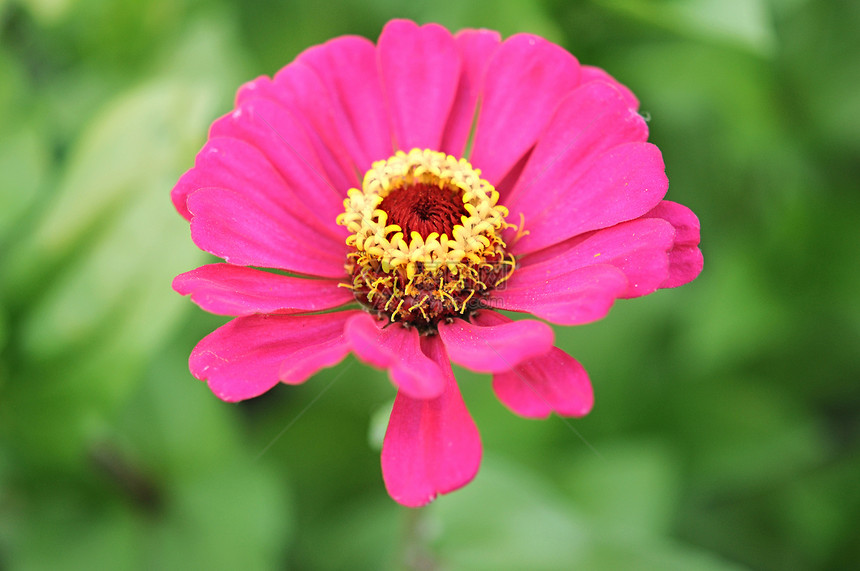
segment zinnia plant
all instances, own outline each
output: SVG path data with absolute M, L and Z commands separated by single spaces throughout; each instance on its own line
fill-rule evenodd
M 616 299 L 636 297 L 689 282 L 702 271 L 698 220 L 687 207 L 663 200 L 668 184 L 660 151 L 647 141 L 648 129 L 632 93 L 603 70 L 582 65 L 563 48 L 534 35 L 519 34 L 502 41 L 496 31 L 465 30 L 453 35 L 442 27 L 398 20 L 387 23 L 377 44 L 360 37 L 341 37 L 307 50 L 271 78 L 261 77 L 240 87 L 234 110 L 213 123 L 206 145 L 172 191 L 173 205 L 190 223 L 194 244 L 226 262 L 206 265 L 176 277 L 173 287 L 209 312 L 237 317 L 201 340 L 190 356 L 190 371 L 225 402 L 258 397 L 278 383 L 297 384 L 354 352 L 360 360 L 387 370 L 397 392 L 382 449 L 382 474 L 391 497 L 408 506 L 418 506 L 468 483 L 478 471 L 481 455 L 479 433 L 460 396 L 450 363 L 493 375 L 492 388 L 505 406 L 524 417 L 583 416 L 592 408 L 593 394 L 587 374 L 576 360 L 555 346 L 552 327 L 536 319 L 513 320 L 495 310 L 526 313 L 558 325 L 579 325 L 603 318 Z

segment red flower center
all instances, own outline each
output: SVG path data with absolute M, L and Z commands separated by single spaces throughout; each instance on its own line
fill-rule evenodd
M 460 224 L 462 216 L 468 216 L 459 189 L 451 190 L 445 187 L 423 183 L 416 183 L 392 192 L 382 200 L 379 208 L 387 213 L 389 224 L 397 224 L 402 230 L 405 237 L 409 237 L 414 230 L 425 239 L 434 231 L 440 235 L 447 234 L 450 238 L 455 225 Z

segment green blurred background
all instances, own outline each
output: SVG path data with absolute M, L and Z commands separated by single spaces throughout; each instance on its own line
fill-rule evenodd
M 0 569 L 397 569 L 407 564 L 420 569 L 789 570 L 857 568 L 860 530 L 860 303 L 860 199 L 860 2 L 796 0 L 653 0 L 418 2 L 343 0 L 339 3 L 206 0 L 0 0 Z M 387 497 L 379 470 L 379 437 L 394 391 L 384 374 L 349 359 L 298 387 L 282 386 L 253 401 L 233 405 L 220 402 L 187 371 L 187 356 L 198 339 L 226 320 L 206 314 L 170 290 L 172 276 L 205 262 L 169 201 L 169 191 L 205 140 L 209 122 L 229 110 L 237 86 L 261 74 L 272 74 L 304 48 L 345 32 L 376 38 L 386 20 L 397 16 L 446 25 L 539 33 L 565 46 L 584 63 L 602 66 L 637 92 L 670 176 L 669 198 L 690 206 L 701 217 L 705 271 L 689 286 L 617 304 L 606 320 L 591 325 L 558 330 L 558 344 L 585 363 L 596 390 L 596 408 L 585 419 L 530 421 L 513 416 L 493 398 L 488 377 L 457 371 L 464 395 L 486 445 L 483 468 L 472 485 L 436 502 L 416 516 Z

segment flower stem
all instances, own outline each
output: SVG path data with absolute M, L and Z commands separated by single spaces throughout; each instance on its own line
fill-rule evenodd
M 407 508 L 404 520 L 404 529 L 402 551 L 402 558 L 404 569 L 415 571 L 433 571 L 439 568 L 436 558 L 427 545 L 428 535 L 428 528 L 425 508 Z

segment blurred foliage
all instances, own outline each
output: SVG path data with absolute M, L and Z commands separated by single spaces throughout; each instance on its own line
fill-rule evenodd
M 860 555 L 855 539 L 860 519 L 859 263 L 860 221 L 860 3 L 799 0 L 653 0 L 413 2 L 343 0 L 323 10 L 317 1 L 0 0 L 0 569 L 386 569 L 408 563 L 417 568 L 488 569 L 853 569 Z M 200 312 L 168 287 L 173 276 L 204 261 L 169 202 L 168 191 L 202 144 L 210 121 L 229 110 L 238 84 L 288 63 L 301 49 L 345 32 L 375 37 L 387 19 L 397 16 L 461 27 L 536 32 L 564 45 L 583 62 L 604 67 L 637 92 L 671 176 L 670 198 L 690 206 L 701 217 L 706 267 L 700 279 L 686 287 L 619 304 L 604 322 L 558 331 L 558 344 L 583 361 L 595 384 L 597 408 L 585 419 L 536 422 L 515 417 L 494 400 L 486 377 L 458 370 L 465 398 L 482 432 L 487 456 L 476 482 L 418 512 L 401 509 L 385 495 L 378 463 L 380 425 L 394 393 L 384 375 L 350 359 L 299 387 L 284 387 L 239 406 L 221 403 L 187 373 L 186 357 L 197 340 L 225 320 Z

